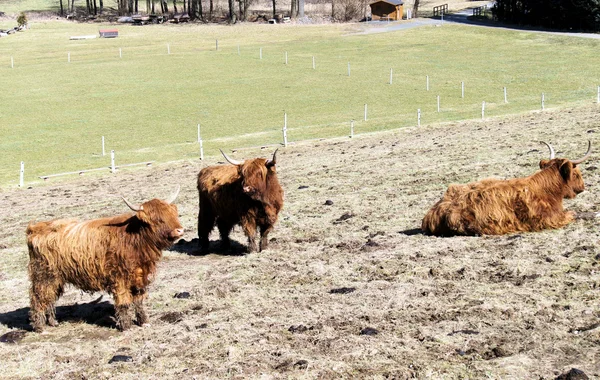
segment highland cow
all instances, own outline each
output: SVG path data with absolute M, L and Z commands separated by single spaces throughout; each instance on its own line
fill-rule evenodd
M 425 233 L 441 236 L 466 235 L 499 235 L 517 232 L 539 231 L 545 229 L 558 229 L 573 221 L 575 213 L 563 211 L 563 198 L 571 199 L 584 190 L 584 184 L 578 164 L 589 158 L 591 151 L 591 142 L 589 142 L 587 151 L 583 157 L 577 160 L 555 158 L 555 152 L 551 145 L 541 142 L 547 145 L 550 151 L 550 160 L 540 160 L 539 166 L 541 170 L 528 177 L 506 180 L 489 179 L 464 185 L 450 185 L 442 199 L 431 208 L 422 221 L 422 229 Z
M 46 324 L 56 327 L 55 303 L 63 292 L 65 284 L 71 284 L 84 291 L 106 291 L 114 296 L 117 329 L 127 330 L 131 325 L 130 307 L 132 303 L 138 324 L 142 325 L 148 321 L 143 305 L 148 286 L 155 273 L 157 264 L 162 255 L 162 251 L 182 237 L 184 230 L 179 222 L 177 206 L 172 204 L 178 193 L 179 189 L 168 201 L 154 199 L 137 206 L 122 198 L 135 214 L 128 213 L 112 217 L 83 221 L 71 219 L 59 219 L 28 224 L 26 231 L 29 254 L 30 299 L 31 303 L 30 318 L 34 330 L 40 332 Z
M 207 251 L 209 244 L 209 235 L 216 223 L 221 237 L 221 249 L 228 249 L 230 245 L 229 235 L 234 225 L 241 224 L 243 230 L 248 239 L 248 251 L 253 252 L 265 250 L 268 244 L 268 235 L 276 223 L 279 213 L 283 206 L 283 191 L 277 179 L 276 166 L 276 150 L 271 159 L 256 158 L 243 161 L 233 160 L 221 151 L 224 157 L 232 165 L 223 165 L 206 167 L 199 172 L 197 185 L 199 193 L 198 231 L 200 250 Z M 257 247 L 255 236 L 258 228 L 260 232 L 260 247 Z

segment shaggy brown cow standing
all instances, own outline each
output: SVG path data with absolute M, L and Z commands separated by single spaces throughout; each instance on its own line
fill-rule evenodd
M 230 244 L 229 235 L 234 225 L 241 224 L 243 230 L 248 239 L 248 252 L 254 252 L 258 250 L 255 238 L 257 227 L 260 231 L 260 251 L 266 249 L 268 244 L 267 238 L 278 218 L 278 214 L 283 206 L 283 191 L 278 181 L 276 171 L 276 150 L 271 160 L 258 158 L 241 161 L 233 160 L 221 151 L 226 160 L 233 165 L 223 165 L 207 167 L 201 170 L 198 176 L 199 205 L 198 226 L 199 243 L 201 250 L 206 251 L 209 245 L 209 235 L 216 223 L 221 236 L 221 244 L 223 249 L 228 249 Z
M 554 158 L 555 153 L 551 145 L 544 142 L 550 150 L 550 160 L 540 160 L 539 166 L 541 170 L 529 177 L 506 180 L 489 179 L 464 185 L 450 185 L 443 197 L 426 215 L 422 222 L 422 230 L 426 233 L 441 236 L 464 235 L 480 235 L 484 234 L 497 235 L 523 231 L 537 231 L 563 227 L 574 219 L 575 212 L 564 212 L 563 207 L 563 198 L 571 199 L 584 190 L 584 184 L 580 170 L 577 166 L 591 155 L 591 141 L 588 145 L 588 150 L 582 159 L 573 160 Z
M 29 224 L 26 230 L 29 255 L 30 298 L 31 302 L 30 317 L 34 331 L 41 332 L 46 323 L 56 327 L 55 303 L 63 292 L 65 284 L 71 284 L 85 291 L 107 291 L 113 295 L 115 304 L 117 326 L 121 331 L 131 327 L 132 319 L 129 311 L 132 303 L 138 324 L 142 325 L 148 321 L 143 305 L 148 286 L 156 270 L 156 265 L 162 255 L 162 250 L 169 247 L 182 236 L 184 231 L 178 219 L 177 206 L 172 204 L 179 190 L 167 201 L 154 199 L 137 206 L 131 204 L 124 198 L 125 203 L 136 213 L 85 221 L 70 219 L 59 219 Z

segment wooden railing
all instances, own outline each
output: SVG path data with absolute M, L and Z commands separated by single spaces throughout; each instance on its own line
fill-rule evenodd
M 443 15 L 448 13 L 448 4 L 445 4 L 441 5 L 433 7 L 433 17 L 440 17 Z

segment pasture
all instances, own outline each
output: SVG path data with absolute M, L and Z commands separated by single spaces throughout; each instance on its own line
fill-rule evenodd
M 111 299 L 69 288 L 57 304 L 58 328 L 48 328 L 44 334 L 25 333 L 17 344 L 0 343 L 3 378 L 107 379 L 158 378 L 445 378 L 554 378 L 575 366 L 591 378 L 600 377 L 598 311 L 600 239 L 597 220 L 578 220 L 563 229 L 505 236 L 439 238 L 424 236 L 418 232 L 423 214 L 437 201 L 450 183 L 463 183 L 492 176 L 504 178 L 533 174 L 548 151 L 537 139 L 553 143 L 559 157 L 578 158 L 600 131 L 596 104 L 475 121 L 455 122 L 378 132 L 355 137 L 300 143 L 278 152 L 278 174 L 286 195 L 286 203 L 272 236 L 269 250 L 244 256 L 240 246 L 230 255 L 216 253 L 195 257 L 197 197 L 194 178 L 202 167 L 223 160 L 212 155 L 203 162 L 192 159 L 137 170 L 26 189 L 6 189 L 0 196 L 2 230 L 0 234 L 0 335 L 27 329 L 28 296 L 27 259 L 24 232 L 27 221 L 64 216 L 91 218 L 128 211 L 116 193 L 119 188 L 132 202 L 167 196 L 178 182 L 183 186 L 178 202 L 186 240 L 165 253 L 147 303 L 151 326 L 120 332 L 114 329 Z M 581 167 L 587 189 L 575 199 L 565 201 L 565 208 L 581 213 L 596 211 L 600 178 L 597 155 Z M 234 153 L 235 158 L 271 155 L 271 150 L 247 149 Z M 231 238 L 245 244 L 243 233 L 237 228 Z M 124 362 L 108 363 L 116 354 L 130 357 Z M 189 292 L 189 298 L 174 298 L 177 293 Z
M 148 161 L 165 162 L 198 158 L 197 124 L 201 124 L 205 153 L 214 154 L 217 148 L 233 148 L 280 144 L 285 111 L 288 121 L 289 141 L 346 136 L 353 119 L 356 134 L 417 125 L 417 110 L 421 109 L 421 125 L 480 118 L 484 100 L 486 118 L 541 109 L 541 95 L 545 93 L 545 108 L 594 103 L 600 79 L 597 56 L 598 41 L 516 31 L 496 30 L 447 24 L 373 35 L 358 34 L 371 27 L 361 24 L 305 25 L 253 25 L 217 26 L 193 25 L 138 27 L 119 25 L 119 38 L 70 41 L 69 36 L 97 34 L 98 29 L 112 25 L 92 23 L 84 24 L 40 20 L 31 22 L 31 29 L 0 40 L 0 74 L 4 90 L 1 94 L 0 187 L 15 187 L 19 181 L 19 162 L 24 161 L 26 186 L 38 184 L 41 175 L 108 167 L 110 158 L 101 154 L 101 136 L 106 136 L 106 151 L 115 150 L 117 165 Z M 504 103 L 503 88 L 508 90 L 508 103 Z M 461 82 L 465 82 L 465 96 L 461 99 Z M 368 104 L 368 118 L 364 121 L 364 104 Z M 426 90 L 426 76 L 430 77 L 430 89 Z M 440 99 L 440 112 L 437 112 L 437 95 Z

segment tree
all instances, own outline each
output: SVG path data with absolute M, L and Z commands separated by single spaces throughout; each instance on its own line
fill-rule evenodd
M 200 21 L 203 17 L 202 5 L 201 0 L 191 0 L 190 5 L 189 13 L 190 19 L 194 20 L 195 19 L 200 19 Z
M 412 13 L 412 17 L 418 17 L 418 11 L 420 0 L 414 0 L 413 8 Z
M 272 0 L 273 12 L 273 18 L 276 18 L 276 0 Z
M 64 16 L 63 0 L 61 0 L 59 1 L 60 5 L 60 15 L 61 17 Z
M 290 14 L 291 18 L 295 18 L 297 17 L 298 9 L 298 0 L 291 0 L 291 5 Z
M 568 29 L 600 31 L 600 0 L 555 0 L 551 1 L 535 0 L 497 0 L 492 10 L 495 18 L 501 21 L 518 24 L 523 24 L 558 29 Z
M 234 0 L 228 0 L 229 10 L 229 12 L 228 19 L 230 23 L 234 23 L 236 22 L 235 18 L 234 7 Z
M 17 18 L 17 22 L 19 27 L 25 26 L 28 22 L 28 20 L 26 14 L 23 12 L 21 12 Z

